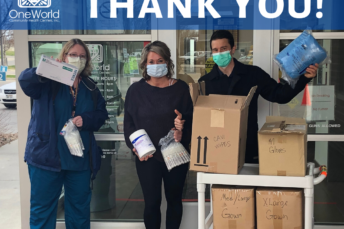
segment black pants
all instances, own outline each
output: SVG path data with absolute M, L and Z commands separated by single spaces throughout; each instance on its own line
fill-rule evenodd
M 154 157 L 142 162 L 136 157 L 136 167 L 138 175 L 143 192 L 145 202 L 144 217 L 144 222 L 147 229 L 159 229 L 161 224 L 161 215 L 160 208 L 162 195 L 161 190 L 162 184 L 162 180 L 164 180 L 165 195 L 167 201 L 166 224 L 166 229 L 178 229 L 180 225 L 183 213 L 182 196 L 183 188 L 189 164 L 184 164 L 174 168 L 169 172 L 164 162 L 157 161 Z

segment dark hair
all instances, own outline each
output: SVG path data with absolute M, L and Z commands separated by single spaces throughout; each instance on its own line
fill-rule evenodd
M 214 32 L 211 37 L 210 42 L 210 46 L 212 50 L 212 45 L 211 45 L 213 40 L 222 39 L 227 39 L 229 44 L 230 44 L 231 48 L 235 47 L 234 46 L 234 38 L 232 34 L 232 33 L 227 30 L 218 30 Z
M 173 62 L 171 58 L 171 54 L 170 50 L 167 45 L 163 42 L 159 41 L 154 41 L 143 48 L 141 58 L 140 67 L 142 71 L 143 69 L 143 78 L 146 80 L 150 80 L 150 76 L 147 73 L 147 66 L 146 68 L 147 62 L 148 53 L 153 52 L 161 56 L 164 60 L 168 62 L 167 67 L 168 69 L 167 78 L 171 78 L 173 76 L 174 72 L 174 66 Z

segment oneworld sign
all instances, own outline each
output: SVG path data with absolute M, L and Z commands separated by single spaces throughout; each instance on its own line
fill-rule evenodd
M 0 29 L 6 29 L 10 26 L 14 30 L 20 29 L 55 30 L 141 30 L 169 29 L 178 30 L 216 30 L 220 29 L 241 30 L 278 30 L 301 31 L 309 27 L 315 30 L 344 30 L 344 12 L 344 0 L 67 0 L 0 0 L 1 4 L 0 11 Z M 42 24 L 39 22 L 55 22 Z M 7 10 L 5 6 L 10 6 Z
M 167 8 L 168 6 L 167 18 L 174 18 L 174 7 L 179 11 L 183 18 L 191 18 L 192 11 L 191 6 L 192 3 L 198 3 L 198 18 L 205 18 L 205 12 L 208 11 L 213 18 L 221 18 L 221 14 L 214 8 L 213 4 L 215 0 L 199 0 L 195 1 L 189 0 L 167 0 Z M 257 0 L 259 6 L 258 9 L 262 16 L 269 19 L 277 18 L 281 16 L 284 10 L 285 4 L 285 0 L 276 0 L 276 10 L 273 12 L 268 12 L 267 6 L 267 0 Z M 128 0 L 124 2 L 116 0 L 110 0 L 110 18 L 117 18 L 117 9 L 124 8 L 127 10 L 127 18 L 134 18 L 134 0 Z M 158 0 L 144 0 L 139 14 L 137 18 L 144 18 L 147 13 L 155 14 L 156 18 L 163 18 L 163 16 Z M 311 0 L 304 0 L 304 10 L 301 12 L 297 12 L 295 4 L 296 0 L 288 0 L 288 11 L 291 17 L 299 19 L 306 18 L 311 14 Z M 247 7 L 250 1 L 250 0 L 236 0 L 236 3 L 239 9 L 239 18 L 247 18 Z M 91 7 L 90 18 L 98 18 L 98 0 L 91 0 Z M 323 14 L 321 11 L 323 7 L 323 0 L 317 0 L 317 7 L 319 12 L 315 13 L 317 18 L 322 18 Z M 252 3 L 255 0 L 251 0 Z

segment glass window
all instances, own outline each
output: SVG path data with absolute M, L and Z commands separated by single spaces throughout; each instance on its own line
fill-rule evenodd
M 344 95 L 344 90 L 342 90 L 340 85 L 344 85 L 344 80 L 342 76 L 344 72 L 342 65 L 343 54 L 340 50 L 344 50 L 344 40 L 318 40 L 319 44 L 325 48 L 325 49 L 331 57 L 332 63 L 321 66 L 318 71 L 317 77 L 310 82 L 303 91 L 287 104 L 278 104 L 278 114 L 275 115 L 290 117 L 298 117 L 306 119 L 308 123 L 308 134 L 330 134 L 332 135 L 344 133 L 344 120 L 341 118 L 344 111 L 343 101 Z M 291 40 L 281 40 L 280 43 L 281 50 L 282 50 L 293 41 Z
M 289 30 L 281 30 L 280 33 L 301 33 L 306 29 L 306 25 L 305 27 L 301 29 Z M 316 29 L 312 30 L 312 32 L 343 32 L 343 30 L 323 30 Z
M 134 20 L 136 19 L 128 20 L 127 18 L 126 9 L 117 9 L 117 19 L 110 18 L 110 0 L 102 0 L 98 2 L 98 18 L 95 20 L 90 18 L 90 1 L 69 1 L 67 9 L 62 12 L 60 10 L 60 17 L 57 22 L 51 22 L 55 24 L 40 23 L 31 26 L 31 30 L 28 31 L 30 35 L 79 35 L 83 34 L 90 35 L 104 35 L 127 34 L 150 34 L 151 17 L 148 16 L 141 20 Z M 54 12 L 59 10 L 62 8 L 66 8 L 65 1 L 56 0 L 50 8 Z M 142 7 L 134 7 L 134 15 L 138 15 Z M 67 30 L 61 30 L 61 23 L 65 29 Z M 88 30 L 87 28 L 91 28 L 97 30 Z M 142 30 L 135 29 L 139 27 Z M 77 28 L 80 30 L 72 30 Z M 69 28 L 65 27 L 69 26 Z
M 83 34 L 82 30 L 28 30 L 29 35 L 79 35 Z
M 197 82 L 200 77 L 210 72 L 214 64 L 210 47 L 210 40 L 213 30 L 198 30 L 191 26 L 190 29 L 177 30 L 177 72 L 178 70 L 177 78 L 189 83 Z M 234 58 L 243 63 L 251 65 L 253 64 L 253 30 L 230 30 L 234 37 L 236 47 L 236 51 L 234 55 Z
M 151 30 L 29 30 L 29 35 L 117 35 L 142 34 L 151 34 Z
M 323 182 L 315 186 L 314 195 L 314 215 L 315 223 L 326 225 L 344 224 L 344 198 L 342 194 L 344 191 L 344 180 L 343 176 L 344 170 L 342 163 L 344 160 L 343 149 L 344 151 L 344 142 L 308 142 L 308 161 L 315 162 L 316 166 L 323 165 L 327 165 L 328 171 L 328 176 Z
M 91 220 L 96 221 L 98 220 L 103 221 L 119 221 L 142 222 L 143 220 L 144 202 L 143 195 L 136 171 L 135 158 L 128 147 L 127 147 L 125 142 L 117 141 L 98 141 L 98 145 L 103 149 L 104 154 L 101 160 L 101 168 L 98 173 L 96 178 L 93 182 L 93 186 L 91 204 Z M 57 220 L 64 220 L 64 192 L 62 192 L 59 202 Z
M 106 104 L 110 119 L 106 121 L 106 125 L 102 126 L 99 132 L 112 134 L 123 133 L 124 102 L 127 90 L 132 83 L 140 79 L 142 73 L 139 67 L 142 49 L 147 42 L 85 42 L 90 50 L 92 61 L 93 69 L 91 77 L 96 81 L 99 89 L 106 100 Z M 37 66 L 42 54 L 49 56 L 57 57 L 65 42 L 51 42 L 47 43 L 43 42 L 30 42 L 31 54 L 31 66 Z

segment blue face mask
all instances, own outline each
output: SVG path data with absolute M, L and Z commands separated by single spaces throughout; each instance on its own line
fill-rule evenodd
M 223 68 L 228 66 L 232 59 L 232 57 L 230 53 L 230 51 L 223 51 L 225 52 L 221 52 L 213 54 L 213 59 L 214 61 L 218 66 Z
M 147 74 L 152 77 L 156 77 L 157 78 L 165 76 L 168 72 L 167 65 L 165 64 L 155 64 L 151 65 L 147 65 Z

